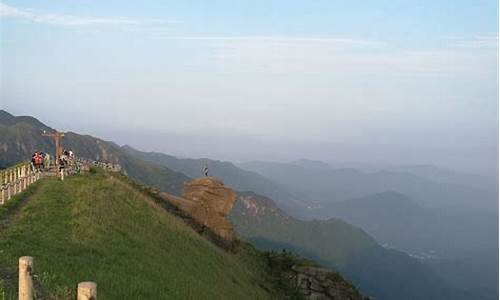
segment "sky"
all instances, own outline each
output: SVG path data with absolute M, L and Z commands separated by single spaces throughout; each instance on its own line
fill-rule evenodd
M 498 171 L 498 1 L 484 1 L 395 1 L 295 1 L 146 1 L 0 1 L 0 46 L 1 56 L 0 107 L 16 115 L 31 115 L 58 129 L 90 134 L 143 150 L 159 151 L 182 157 L 207 157 L 231 161 L 268 160 L 286 161 L 305 158 L 332 162 L 362 162 L 376 164 L 432 164 L 469 172 L 491 175 Z

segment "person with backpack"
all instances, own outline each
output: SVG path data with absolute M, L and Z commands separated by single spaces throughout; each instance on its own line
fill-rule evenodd
M 59 173 L 61 181 L 64 181 L 64 175 L 67 162 L 66 155 L 64 155 L 64 154 L 60 156 L 58 161 L 59 167 Z
M 34 162 L 35 169 L 38 173 L 39 172 L 41 171 L 42 159 L 42 154 L 41 156 L 40 152 L 36 151 L 33 158 L 32 157 L 32 162 Z

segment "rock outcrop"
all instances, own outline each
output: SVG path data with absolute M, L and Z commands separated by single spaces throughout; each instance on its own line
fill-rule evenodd
M 278 285 L 283 288 L 288 296 L 286 299 L 328 300 L 375 300 L 369 297 L 363 297 L 357 289 L 340 275 L 333 271 L 319 266 L 310 261 L 304 259 L 283 250 L 282 252 L 269 252 L 267 255 L 272 274 L 278 279 Z
M 194 219 L 213 230 L 217 234 L 223 238 L 229 240 L 233 240 L 233 229 L 232 225 L 226 218 L 233 206 L 236 199 L 236 193 L 231 189 L 224 186 L 223 182 L 212 177 L 207 177 L 196 179 L 186 184 L 185 183 L 183 197 L 196 203 L 188 211 Z
M 308 266 L 295 266 L 291 268 L 295 274 L 292 278 L 296 287 L 299 292 L 305 299 L 316 300 L 328 300 L 326 299 L 335 300 L 359 300 L 363 299 L 356 289 L 345 281 L 337 274 L 325 268 Z
M 176 205 L 183 211 L 190 215 L 196 222 L 211 229 L 215 234 L 228 241 L 232 241 L 234 237 L 233 227 L 229 220 L 226 219 L 234 204 L 236 199 L 236 194 L 232 189 L 225 187 L 222 181 L 212 177 L 203 177 L 184 184 L 184 191 L 182 197 L 176 197 L 169 195 L 168 200 Z

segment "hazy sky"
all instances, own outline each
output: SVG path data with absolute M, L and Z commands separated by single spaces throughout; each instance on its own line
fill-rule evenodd
M 494 172 L 498 164 L 498 1 L 440 1 L 432 0 L 410 1 L 270 1 L 82 1 L 1 1 L 1 107 L 15 114 L 33 115 L 55 128 L 91 134 L 146 150 L 155 150 L 186 157 L 208 157 L 241 161 L 258 159 L 273 160 L 290 160 L 304 157 L 329 161 L 356 161 L 376 163 L 430 163 L 478 172 Z

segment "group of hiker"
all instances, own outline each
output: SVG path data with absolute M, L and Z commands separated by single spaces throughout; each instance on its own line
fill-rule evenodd
M 35 151 L 32 156 L 31 161 L 31 167 L 33 171 L 35 171 L 39 172 L 44 171 L 50 169 L 50 165 L 51 159 L 49 154 L 39 151 Z
M 49 154 L 39 151 L 35 151 L 32 156 L 31 161 L 31 167 L 34 172 L 44 172 L 50 170 L 51 164 L 51 157 Z M 58 167 L 58 172 L 61 180 L 64 180 L 64 170 L 70 165 L 74 164 L 74 152 L 71 150 L 64 150 L 56 162 L 56 166 Z

